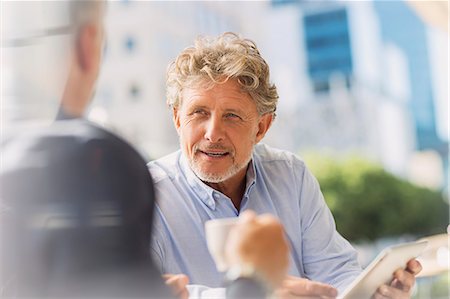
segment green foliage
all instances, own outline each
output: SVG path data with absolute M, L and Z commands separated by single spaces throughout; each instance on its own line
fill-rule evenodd
M 414 185 L 387 172 L 379 165 L 355 156 L 342 160 L 310 154 L 305 156 L 308 166 L 319 181 L 324 196 L 334 216 L 338 231 L 346 238 L 351 241 L 375 240 L 381 237 L 393 237 L 406 234 L 420 236 L 444 232 L 449 222 L 449 208 L 440 192 Z
M 413 295 L 412 299 L 427 299 L 434 298 L 432 299 L 442 298 L 442 299 L 446 298 L 450 298 L 450 292 L 449 288 L 450 280 L 450 274 L 447 272 L 437 276 L 429 277 L 424 277 L 418 278 L 417 283 L 417 288 L 418 292 Z

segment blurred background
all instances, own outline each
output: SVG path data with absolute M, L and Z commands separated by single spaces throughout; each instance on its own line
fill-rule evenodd
M 140 150 L 147 160 L 158 158 L 178 149 L 178 139 L 171 122 L 171 114 L 165 103 L 165 69 L 183 48 L 190 46 L 198 35 L 217 35 L 227 31 L 233 31 L 256 42 L 271 69 L 272 81 L 277 85 L 280 97 L 276 121 L 263 142 L 297 153 L 304 159 L 317 177 L 336 220 L 338 230 L 358 248 L 362 265 L 367 265 L 382 248 L 392 244 L 440 234 L 428 254 L 429 272 L 424 271 L 415 293 L 415 298 L 449 298 L 449 246 L 446 228 L 449 223 L 448 177 L 449 165 L 449 55 L 448 1 L 301 1 L 283 0 L 261 1 L 122 1 L 110 1 L 106 18 L 107 41 L 105 45 L 104 60 L 96 93 L 87 118 L 118 133 Z M 63 30 L 39 40 L 12 46 L 7 43 L 8 36 L 17 29 L 17 18 L 37 25 L 58 18 L 33 8 L 31 2 L 22 1 L 30 9 L 22 16 L 2 15 L 1 122 L 2 136 L 53 120 L 57 110 L 61 89 L 57 83 L 65 78 L 64 58 L 57 49 L 67 45 Z M 33 51 L 26 51 L 29 45 L 35 46 Z

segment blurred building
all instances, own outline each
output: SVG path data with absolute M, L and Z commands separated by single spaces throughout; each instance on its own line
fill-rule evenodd
M 448 132 L 446 140 L 438 136 L 437 123 L 447 123 L 446 118 L 439 120 L 435 107 L 434 89 L 445 90 L 444 80 L 436 89 L 435 79 L 431 77 L 430 53 L 429 30 L 403 1 L 388 2 L 372 1 L 355 2 L 351 1 L 274 1 L 274 8 L 290 7 L 299 11 L 299 34 L 303 36 L 301 42 L 306 66 L 305 70 L 313 92 L 307 100 L 298 105 L 296 113 L 299 117 L 295 120 L 296 144 L 300 149 L 328 150 L 334 152 L 358 151 L 382 162 L 389 171 L 416 181 L 431 182 L 425 177 L 438 176 L 431 181 L 440 183 L 425 185 L 438 188 L 447 182 L 446 175 L 448 171 Z M 417 161 L 422 161 L 430 155 L 416 155 L 423 150 L 434 150 L 440 158 L 440 166 L 432 168 L 439 172 L 430 174 L 427 169 L 422 168 L 423 179 L 419 179 Z M 431 165 L 437 165 L 434 157 L 429 161 Z
M 328 92 L 332 83 L 332 76 L 337 74 L 347 88 L 350 87 L 354 69 L 353 71 L 352 51 L 350 41 L 350 30 L 347 9 L 344 7 L 339 8 L 328 9 L 306 14 L 303 19 L 303 23 L 305 36 L 305 45 L 308 64 L 308 71 L 315 93 Z
M 410 85 L 411 90 L 409 102 L 409 107 L 413 115 L 416 138 L 415 148 L 419 151 L 433 150 L 440 156 L 444 171 L 445 181 L 448 185 L 448 128 L 439 137 L 438 126 L 439 126 L 438 119 L 440 114 L 436 113 L 440 106 L 437 97 L 442 96 L 438 94 L 439 89 L 443 88 L 447 88 L 447 94 L 443 96 L 448 100 L 448 57 L 441 56 L 444 60 L 436 61 L 433 57 L 433 44 L 430 38 L 431 33 L 429 29 L 410 7 L 403 1 L 391 1 L 382 4 L 379 2 L 375 1 L 374 6 L 380 21 L 383 39 L 384 41 L 393 43 L 400 47 L 407 57 L 409 68 L 408 76 L 413 84 Z M 443 64 L 447 66 L 447 70 L 439 74 L 433 73 L 433 68 L 439 67 L 435 64 Z M 435 76 L 447 75 L 447 79 L 445 83 L 432 77 Z M 431 174 L 427 172 L 424 172 L 424 179 Z M 443 121 L 448 124 L 448 105 L 447 108 L 447 119 Z M 445 86 L 435 86 L 440 83 Z M 408 28 L 408 30 L 400 30 L 403 28 Z M 434 161 L 430 159 L 430 165 Z
M 436 122 L 436 118 L 431 72 L 429 47 L 427 37 L 427 28 L 415 13 L 403 1 L 393 1 L 381 4 L 375 0 L 374 5 L 375 10 L 380 21 L 383 41 L 389 43 L 393 43 L 401 48 L 407 58 L 409 67 L 409 71 L 407 75 L 414 84 L 409 85 L 411 89 L 410 98 L 410 107 L 414 118 L 417 140 L 416 147 L 420 150 L 431 148 L 437 148 L 442 144 L 442 140 L 437 136 Z M 403 29 L 408 27 L 408 31 Z

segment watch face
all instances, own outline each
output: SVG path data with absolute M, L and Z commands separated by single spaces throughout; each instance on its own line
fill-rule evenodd
M 271 293 L 270 285 L 265 282 L 264 278 L 260 276 L 253 266 L 249 265 L 243 265 L 239 266 L 232 266 L 226 274 L 226 278 L 229 283 L 227 290 L 228 294 L 228 288 L 233 289 L 239 290 L 239 292 L 244 292 L 238 294 L 234 297 L 226 297 L 229 298 L 265 298 L 267 294 Z
M 256 279 L 249 277 L 240 277 L 235 280 L 228 283 L 226 294 L 226 299 L 234 299 L 249 298 L 253 299 L 260 298 L 266 298 L 269 293 L 265 285 L 260 281 Z

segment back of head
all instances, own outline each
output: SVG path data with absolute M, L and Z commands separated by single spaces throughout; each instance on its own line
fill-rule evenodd
M 106 0 L 71 0 L 68 1 L 70 17 L 70 22 L 73 27 L 78 28 L 83 25 L 87 23 L 94 22 L 101 22 L 106 8 Z
M 154 197 L 152 181 L 144 161 L 132 147 L 117 137 L 84 121 L 74 120 L 59 122 L 46 129 L 15 138 L 3 146 L 3 166 L 0 173 L 1 183 L 1 202 L 0 217 L 2 256 L 1 255 L 3 295 L 22 297 L 161 297 L 159 275 L 155 270 L 149 256 L 149 248 Z
M 85 25 L 90 24 L 100 25 L 106 9 L 106 0 L 54 0 L 52 1 L 2 1 L 2 15 L 0 29 L 1 33 L 2 63 L 3 86 L 1 94 L 4 109 L 3 120 L 4 128 L 13 127 L 17 121 L 24 121 L 35 120 L 46 121 L 53 120 L 65 90 L 74 58 L 80 46 L 79 42 L 80 32 Z

